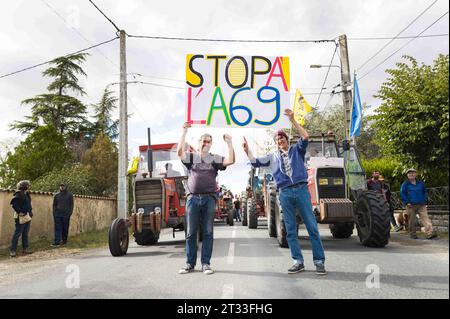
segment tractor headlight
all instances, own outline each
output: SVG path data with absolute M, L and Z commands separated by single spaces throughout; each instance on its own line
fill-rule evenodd
M 161 213 L 161 208 L 159 207 L 157 207 L 154 209 L 154 213 L 159 214 Z

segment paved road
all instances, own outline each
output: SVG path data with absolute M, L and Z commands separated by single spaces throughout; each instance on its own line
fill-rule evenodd
M 316 276 L 312 262 L 311 247 L 304 230 L 300 230 L 300 241 L 305 257 L 306 271 L 295 275 L 286 274 L 291 262 L 288 249 L 280 248 L 274 238 L 268 238 L 266 226 L 261 226 L 254 231 L 238 225 L 232 227 L 217 223 L 215 230 L 215 238 L 212 265 L 216 273 L 207 277 L 201 271 L 179 276 L 178 271 L 185 261 L 184 244 L 184 233 L 178 232 L 174 241 L 170 232 L 164 232 L 158 245 L 145 247 L 131 244 L 127 256 L 118 258 L 111 257 L 107 248 L 94 250 L 56 258 L 43 256 L 42 259 L 24 257 L 0 262 L 0 298 L 213 298 L 235 299 L 248 298 L 449 298 L 449 254 L 448 240 L 411 240 L 403 234 L 393 234 L 391 242 L 385 249 L 371 249 L 361 246 L 356 236 L 346 240 L 337 240 L 332 238 L 326 226 L 321 229 L 327 257 L 328 276 Z M 367 288 L 366 281 L 369 274 L 367 266 L 371 268 L 371 278 L 377 277 L 373 270 L 379 269 L 380 287 Z M 67 288 L 66 284 L 77 286 L 75 278 L 78 269 L 80 275 L 79 288 Z M 369 280 L 373 287 L 376 281 Z

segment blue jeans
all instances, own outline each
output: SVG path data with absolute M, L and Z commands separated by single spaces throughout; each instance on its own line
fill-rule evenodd
M 200 223 L 201 225 L 203 237 L 201 256 L 201 265 L 209 265 L 212 254 L 213 246 L 213 228 L 216 205 L 216 199 L 210 195 L 190 195 L 187 200 L 186 207 L 186 222 L 187 226 L 186 241 L 186 246 L 187 264 L 194 266 L 196 265 L 197 257 L 197 234 Z
M 24 250 L 28 248 L 29 246 L 28 236 L 31 224 L 31 221 L 27 223 L 23 224 L 20 224 L 18 219 L 15 219 L 15 231 L 13 235 L 11 243 L 10 250 L 16 252 L 17 250 L 19 238 L 21 235 L 22 239 L 22 249 Z
M 241 221 L 241 218 L 240 209 L 235 209 L 235 217 L 237 221 Z
M 62 243 L 66 243 L 68 238 L 69 227 L 70 221 L 70 216 L 55 216 L 54 214 L 54 240 L 53 244 L 58 245 Z
M 324 264 L 325 258 L 324 249 L 321 240 L 316 219 L 313 213 L 309 192 L 306 183 L 296 186 L 287 188 L 280 190 L 280 201 L 282 208 L 287 235 L 287 241 L 293 259 L 303 263 L 304 259 L 299 244 L 296 223 L 296 208 L 298 208 L 309 235 L 312 247 L 314 265 Z

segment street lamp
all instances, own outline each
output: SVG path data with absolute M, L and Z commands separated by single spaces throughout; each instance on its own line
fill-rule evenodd
M 341 68 L 341 66 L 337 65 L 323 65 L 317 64 L 313 64 L 309 66 L 311 67 L 309 68 L 317 68 L 330 67 L 334 67 Z

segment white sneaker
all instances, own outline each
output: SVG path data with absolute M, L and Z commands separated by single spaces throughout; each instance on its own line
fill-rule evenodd
M 214 273 L 215 272 L 211 269 L 210 265 L 209 265 L 206 264 L 202 266 L 202 270 L 204 274 L 209 275 Z
M 189 264 L 185 264 L 187 265 L 179 270 L 179 274 L 186 274 L 194 271 L 194 267 Z

